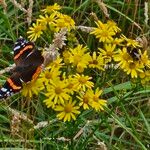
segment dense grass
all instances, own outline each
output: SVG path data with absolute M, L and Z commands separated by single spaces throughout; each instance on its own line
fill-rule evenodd
M 103 74 L 102 79 L 98 74 L 94 74 L 96 82 L 104 91 L 103 98 L 108 100 L 108 106 L 104 112 L 96 113 L 90 110 L 82 112 L 74 123 L 74 121 L 67 123 L 55 119 L 55 115 L 48 115 L 53 114 L 52 110 L 46 108 L 42 101 L 44 95 L 40 94 L 38 97 L 32 98 L 32 100 L 27 99 L 18 94 L 0 103 L 0 148 L 16 148 L 17 150 L 22 147 L 32 149 L 39 149 L 43 150 L 50 149 L 77 149 L 85 149 L 89 150 L 98 149 L 106 150 L 104 149 L 124 150 L 122 149 L 144 150 L 149 149 L 150 137 L 150 90 L 149 86 L 144 87 L 137 81 L 135 81 L 124 75 L 118 77 L 116 70 L 111 67 L 107 72 Z M 140 0 L 129 1 L 125 0 L 106 0 L 105 2 L 110 18 L 116 22 L 126 36 L 134 39 L 139 36 L 145 35 L 148 41 L 150 41 L 150 25 L 145 23 L 144 8 L 144 2 Z M 3 69 L 7 67 L 11 64 L 13 64 L 13 54 L 11 54 L 13 44 L 20 35 L 27 37 L 26 30 L 27 32 L 29 26 L 26 20 L 27 15 L 14 6 L 10 1 L 6 1 L 7 6 L 5 12 L 2 4 L 0 8 L 0 68 Z M 101 21 L 106 22 L 107 19 L 97 2 L 89 0 L 75 0 L 65 1 L 58 0 L 54 1 L 34 1 L 32 20 L 34 22 L 41 9 L 48 5 L 52 5 L 56 2 L 63 7 L 62 12 L 72 17 L 75 21 L 77 26 L 79 25 L 88 26 L 95 26 L 94 21 L 94 17 L 90 14 L 93 12 Z M 78 30 L 76 34 L 79 42 L 87 46 L 91 49 L 95 49 L 97 42 L 91 35 L 84 33 Z M 27 116 L 31 120 L 24 119 L 23 115 L 19 118 L 14 118 L 11 108 L 16 111 Z M 47 125 L 38 129 L 34 129 L 34 126 L 43 121 L 48 121 Z M 1 85 L 5 82 L 6 78 L 10 74 L 8 73 L 0 76 L 0 81 Z M 38 46 L 42 46 L 44 45 L 41 41 Z M 28 6 L 28 2 L 25 3 L 26 9 Z M 20 129 L 17 131 L 12 131 L 12 129 Z M 149 11 L 150 9 L 150 3 L 149 5 Z

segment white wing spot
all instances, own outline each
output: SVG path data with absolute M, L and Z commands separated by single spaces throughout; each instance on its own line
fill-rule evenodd
M 6 92 L 8 90 L 5 88 L 1 88 L 1 91 Z
M 20 50 L 20 45 L 19 45 L 15 47 L 14 46 L 14 51 L 18 50 L 19 48 Z

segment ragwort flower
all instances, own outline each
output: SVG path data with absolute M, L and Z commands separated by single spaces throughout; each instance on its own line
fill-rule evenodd
M 144 71 L 142 70 L 144 66 L 139 63 L 140 62 L 134 61 L 129 61 L 131 62 L 127 62 L 126 65 L 125 65 L 123 70 L 129 75 L 130 73 L 132 78 L 137 78 L 138 77 L 138 73 L 140 73 Z
M 45 94 L 48 98 L 45 100 L 43 101 L 46 103 L 47 107 L 51 107 L 52 102 L 55 104 L 64 104 L 64 101 L 69 99 L 70 96 L 69 95 L 67 92 L 68 92 L 68 89 L 66 87 L 66 83 L 63 81 L 58 80 L 55 80 L 51 81 L 51 84 L 49 84 L 45 87 L 47 88 L 47 93 Z
M 38 37 L 39 38 L 43 33 L 43 32 L 46 28 L 46 26 L 42 24 L 41 24 L 38 22 L 34 23 L 33 23 L 32 27 L 29 28 L 29 31 L 27 31 L 27 34 L 29 34 L 28 38 L 32 41 L 36 41 Z
M 111 62 L 113 59 L 116 53 L 115 49 L 116 47 L 116 45 L 109 44 L 105 44 L 104 47 L 104 48 L 105 49 L 99 48 L 100 53 L 99 53 L 102 58 L 104 59 L 105 63 Z
M 60 14 L 58 19 L 54 21 L 56 22 L 55 30 L 57 33 L 60 29 L 65 28 L 67 28 L 69 32 L 70 30 L 75 28 L 75 22 L 74 21 L 70 16 L 66 15 Z
M 96 68 L 100 70 L 104 70 L 104 61 L 103 57 L 99 55 L 98 57 L 96 54 L 96 52 L 93 52 L 93 56 L 92 54 L 90 61 L 89 62 L 89 67 L 92 68 Z
M 82 74 L 83 75 L 77 74 L 75 75 L 74 76 L 73 83 L 75 86 L 77 90 L 81 90 L 85 91 L 87 87 L 88 88 L 92 88 L 94 85 L 95 84 L 91 81 L 88 81 L 92 79 L 92 77 L 86 76 L 85 76 Z
M 60 4 L 59 6 L 56 2 L 54 5 L 50 5 L 48 6 L 44 9 L 41 11 L 44 12 L 46 15 L 46 13 L 49 14 L 55 11 L 57 11 L 61 9 Z
M 101 91 L 98 87 L 95 91 L 95 92 L 91 89 L 89 89 L 89 95 L 91 99 L 92 103 L 91 105 L 92 107 L 93 108 L 97 111 L 104 110 L 104 107 L 107 106 L 107 101 L 103 99 L 100 98 L 100 97 L 102 93 L 102 89 Z
M 34 95 L 38 95 L 40 91 L 44 89 L 44 86 L 42 82 L 38 79 L 37 80 L 33 80 L 28 83 L 23 83 L 22 95 L 26 97 L 29 97 L 30 98 Z
M 58 118 L 59 119 L 65 121 L 63 122 L 70 121 L 72 120 L 70 119 L 76 120 L 76 115 L 80 114 L 80 111 L 77 109 L 81 108 L 79 106 L 75 106 L 76 102 L 76 101 L 69 100 L 67 101 L 63 104 L 62 105 L 58 105 L 55 107 L 55 111 L 58 111 L 59 112 L 57 116 Z
M 97 28 L 94 28 L 92 32 L 90 33 L 93 34 L 97 37 L 96 38 L 100 39 L 99 40 L 99 42 L 103 42 L 110 43 L 113 41 L 113 36 L 116 34 L 113 28 L 112 29 L 109 25 L 105 24 L 104 24 L 100 21 L 96 21 L 98 22 L 95 22 L 97 26 Z

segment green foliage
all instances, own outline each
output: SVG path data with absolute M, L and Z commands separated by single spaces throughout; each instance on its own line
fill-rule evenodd
M 83 112 L 77 117 L 76 121 L 64 122 L 57 120 L 53 110 L 45 107 L 43 100 L 45 97 L 43 93 L 39 94 L 38 97 L 33 97 L 32 100 L 24 98 L 19 94 L 15 95 L 0 103 L 0 148 L 5 149 L 10 148 L 16 150 L 27 148 L 28 149 L 38 149 L 42 150 L 57 149 L 76 150 L 80 149 L 87 150 L 100 149 L 105 150 L 105 148 L 112 150 L 133 149 L 140 149 L 145 150 L 149 149 L 150 133 L 150 102 L 149 98 L 150 94 L 150 86 L 142 86 L 140 82 L 123 75 L 118 77 L 114 69 L 110 68 L 107 73 L 99 74 L 93 71 L 95 83 L 98 87 L 103 88 L 103 98 L 108 100 L 108 106 L 106 107 L 104 112 L 94 112 L 91 110 L 87 110 Z M 150 38 L 150 33 L 149 35 L 150 26 L 144 22 L 145 17 L 144 14 L 144 2 L 140 0 L 136 5 L 136 1 L 106 0 L 105 3 L 111 19 L 115 21 L 122 30 L 123 33 L 128 37 L 135 38 L 144 34 L 149 41 Z M 13 63 L 13 59 L 11 54 L 13 42 L 21 35 L 27 37 L 26 33 L 29 27 L 26 19 L 27 15 L 17 8 L 10 2 L 6 1 L 7 5 L 6 12 L 2 11 L 5 9 L 0 8 L 0 57 L 0 68 L 3 69 Z M 103 22 L 107 20 L 102 10 L 97 3 L 89 0 L 82 1 L 80 0 L 76 0 L 64 1 L 59 0 L 55 1 L 35 1 L 33 9 L 32 19 L 33 23 L 40 13 L 40 9 L 44 8 L 48 5 L 52 5 L 56 2 L 63 7 L 61 11 L 75 19 L 76 25 L 95 26 L 93 16 L 89 13 L 94 12 L 98 18 Z M 95 49 L 98 44 L 97 40 L 91 35 L 79 31 L 75 31 L 79 42 L 86 45 L 91 49 Z M 0 77 L 1 86 L 5 79 L 4 75 Z M 39 128 L 38 123 L 43 123 L 44 125 Z M 13 113 L 11 109 L 16 110 Z M 39 45 L 43 45 L 42 41 Z

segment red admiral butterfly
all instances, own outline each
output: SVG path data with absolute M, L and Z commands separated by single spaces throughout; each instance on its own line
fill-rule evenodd
M 41 71 L 41 66 L 43 63 L 44 59 L 39 50 L 35 49 L 35 47 L 34 43 L 28 41 L 21 37 L 16 42 L 13 49 L 14 53 L 14 61 L 16 65 L 17 66 L 13 69 L 12 74 L 6 81 L 2 88 L 0 90 L 0 99 L 5 98 L 12 95 L 13 94 L 20 91 L 22 88 L 22 84 L 23 82 L 26 83 L 32 80 L 35 80 L 38 76 Z

